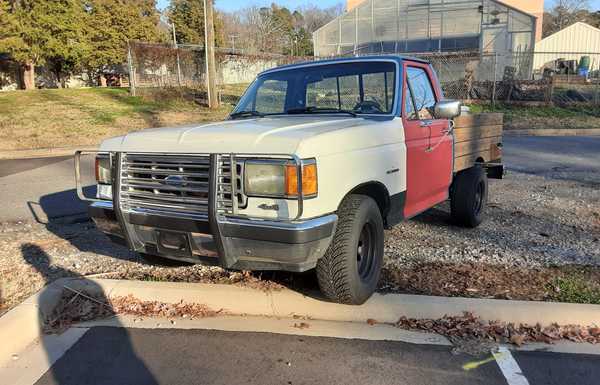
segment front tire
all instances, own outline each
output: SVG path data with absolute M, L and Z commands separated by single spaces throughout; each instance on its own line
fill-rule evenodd
M 325 254 L 318 262 L 316 268 L 319 285 L 324 295 L 332 301 L 339 303 L 357 305 L 363 304 L 375 292 L 379 280 L 383 261 L 384 239 L 384 230 L 382 217 L 378 205 L 371 197 L 360 195 L 350 195 L 343 200 L 338 210 L 338 222 L 332 242 Z
M 451 215 L 452 219 L 457 225 L 470 228 L 474 228 L 480 225 L 484 218 L 485 208 L 487 203 L 488 191 L 488 180 L 484 168 L 476 166 L 460 172 L 456 175 L 452 189 L 451 202 Z

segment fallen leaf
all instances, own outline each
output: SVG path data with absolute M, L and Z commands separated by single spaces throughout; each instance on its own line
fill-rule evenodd
M 525 338 L 523 335 L 517 334 L 513 334 L 510 338 L 510 342 L 515 345 L 519 346 L 519 347 L 523 345 Z
M 369 318 L 368 320 L 367 318 L 367 323 L 372 326 L 377 324 L 378 322 L 377 320 Z
M 299 323 L 294 323 L 293 327 L 300 329 L 305 329 L 310 327 L 309 323 L 301 322 Z

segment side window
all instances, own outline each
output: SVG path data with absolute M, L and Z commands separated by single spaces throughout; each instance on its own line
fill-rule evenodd
M 257 90 L 255 105 L 255 110 L 262 113 L 280 113 L 284 111 L 287 89 L 287 81 L 275 80 L 267 80 Z
M 407 80 L 410 86 L 414 100 L 415 105 L 414 108 L 418 114 L 418 119 L 424 120 L 435 119 L 433 114 L 435 103 L 436 103 L 435 94 L 427 73 L 423 68 L 409 67 L 407 69 Z

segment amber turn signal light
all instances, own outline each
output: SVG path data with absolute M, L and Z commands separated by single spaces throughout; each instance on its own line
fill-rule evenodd
M 302 178 L 302 193 L 303 197 L 308 197 L 316 195 L 318 191 L 317 178 L 317 170 L 316 163 L 312 163 L 303 165 Z M 298 189 L 297 166 L 292 164 L 286 165 L 285 180 L 285 188 L 286 196 L 294 197 L 298 197 Z

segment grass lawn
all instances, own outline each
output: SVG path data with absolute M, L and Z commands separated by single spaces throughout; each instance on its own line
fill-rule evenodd
M 62 147 L 99 144 L 102 139 L 147 128 L 173 126 L 201 122 L 217 121 L 224 118 L 232 108 L 232 104 L 224 104 L 219 110 L 211 111 L 175 91 L 161 91 L 142 96 L 132 97 L 124 88 L 87 88 L 85 89 L 58 89 L 0 92 L 0 150 L 9 150 Z M 233 101 L 245 88 L 240 86 L 226 90 L 227 101 Z
M 471 112 L 475 113 L 486 112 L 499 112 L 504 113 L 505 129 L 572 129 L 600 128 L 600 107 L 596 106 L 586 106 L 560 107 L 556 106 L 552 107 L 540 106 L 535 107 L 498 104 L 494 107 L 487 105 L 470 105 Z

